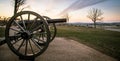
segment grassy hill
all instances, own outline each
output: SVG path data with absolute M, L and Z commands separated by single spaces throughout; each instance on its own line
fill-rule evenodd
M 120 59 L 120 32 L 111 31 L 100 29 L 88 28 L 82 27 L 68 26 L 57 26 L 58 30 L 58 32 L 57 36 L 60 37 L 64 37 L 73 39 L 79 42 L 89 46 L 93 48 L 106 54 L 118 59 L 119 61 Z

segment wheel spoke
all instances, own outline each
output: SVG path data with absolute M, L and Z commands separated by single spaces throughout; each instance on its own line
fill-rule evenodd
M 37 21 L 38 18 L 36 17 L 31 25 L 29 29 L 30 29 L 34 28 L 32 27 L 36 25 Z
M 16 39 L 18 40 L 14 42 L 13 45 L 17 43 L 19 41 L 23 39 L 21 37 L 20 39 Z
M 26 42 L 25 51 L 25 55 L 27 55 L 27 54 L 28 42 L 29 41 L 25 40 Z
M 25 21 L 23 19 L 21 15 L 20 17 L 22 22 L 25 29 L 26 29 Z
M 33 38 L 39 40 L 37 41 L 46 42 L 44 41 L 47 36 L 44 35 L 48 33 L 44 32 L 39 33 L 41 32 L 37 33 L 38 32 L 34 33 L 33 32 L 34 36 Z M 42 39 L 43 40 L 40 39 L 41 37 Z M 38 37 L 40 38 L 37 38 Z
M 33 38 L 38 40 L 38 42 L 42 41 L 40 42 L 45 43 L 45 41 L 43 40 L 38 39 L 40 38 L 34 37 Z
M 45 36 L 46 38 L 45 34 L 48 34 L 46 32 L 42 32 L 41 34 L 40 32 L 42 40 L 45 40 Z
M 28 17 L 26 22 L 27 26 L 26 29 L 29 30 L 29 26 L 31 25 L 30 22 L 31 24 L 30 19 L 30 13 L 28 13 Z M 28 22 L 27 23 L 27 21 L 28 21 Z
M 35 54 L 33 50 L 33 49 L 32 45 L 29 39 L 29 43 L 32 53 Z
M 41 51 L 42 47 L 39 47 L 41 46 L 37 44 L 37 41 L 36 43 L 34 39 L 31 39 L 34 44 L 35 44 Z
M 25 40 L 23 38 L 23 40 L 18 49 L 16 50 L 19 51 L 22 46 L 23 45 Z
M 18 32 L 23 32 L 21 31 L 13 28 L 9 28 L 12 30 Z
M 44 40 L 44 38 L 43 34 L 41 34 L 42 40 Z
M 44 34 L 40 34 L 42 35 L 42 39 L 45 40 L 44 37 L 46 36 Z
M 30 19 L 30 13 L 28 13 L 28 22 Z
M 33 29 L 32 30 L 31 32 L 37 31 L 39 29 L 41 29 L 39 28 L 43 25 L 40 25 L 35 28 Z
M 33 34 L 47 34 L 47 32 L 42 32 L 38 30 L 36 31 L 34 31 Z
M 25 29 L 19 24 L 14 20 L 14 21 L 19 27 L 22 31 L 25 31 Z

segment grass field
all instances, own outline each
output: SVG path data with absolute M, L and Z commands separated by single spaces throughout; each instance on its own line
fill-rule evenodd
M 57 26 L 58 30 L 57 35 L 59 37 L 64 37 L 73 39 L 78 41 L 79 42 L 89 46 L 108 55 L 118 59 L 119 61 L 120 59 L 120 32 L 110 31 L 105 30 L 101 29 L 88 28 L 82 27 L 68 26 Z
M 2 28 L 1 26 L 0 31 L 0 37 L 4 37 L 5 35 L 5 28 Z
M 73 39 L 79 42 L 89 46 L 108 55 L 118 59 L 119 61 L 120 59 L 120 32 L 111 31 L 100 29 L 88 28 L 82 27 L 68 26 L 57 26 L 57 32 L 58 30 L 57 35 L 57 37 L 63 37 Z M 0 37 L 4 37 L 4 28 L 0 28 Z

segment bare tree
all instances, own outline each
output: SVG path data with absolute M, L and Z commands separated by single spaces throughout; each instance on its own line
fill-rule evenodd
M 67 19 L 68 23 L 71 17 L 67 12 L 66 14 L 62 16 L 62 17 Z
M 26 3 L 24 2 L 27 0 L 14 0 L 14 16 L 18 11 L 20 6 Z
M 20 10 L 20 12 L 24 10 L 26 8 L 30 8 L 29 4 L 28 6 L 24 7 Z
M 69 19 L 69 14 L 68 13 L 65 15 L 67 19 L 68 22 L 70 18 Z
M 9 17 L 1 16 L 0 17 L 1 17 L 0 20 L 0 25 L 4 26 L 4 24 L 5 26 L 10 18 Z
M 4 17 L 4 19 L 2 23 L 3 25 L 7 25 L 8 19 L 7 17 Z
M 96 28 L 96 21 L 98 20 L 102 20 L 104 18 L 100 16 L 104 15 L 103 14 L 103 13 L 100 9 L 94 8 L 93 8 L 89 10 L 88 13 L 87 17 L 93 21 L 94 23 L 94 28 Z

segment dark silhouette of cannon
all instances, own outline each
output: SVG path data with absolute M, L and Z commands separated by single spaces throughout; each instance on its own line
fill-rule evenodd
M 34 12 L 30 11 L 24 11 L 20 12 L 13 16 L 12 17 L 9 21 L 7 25 L 6 26 L 5 34 L 5 38 L 4 40 L 0 42 L 0 45 L 2 45 L 6 43 L 7 43 L 7 44 L 13 53 L 14 53 L 21 59 L 34 60 L 34 58 L 40 55 L 46 50 L 49 45 L 50 42 L 55 38 L 57 30 L 56 29 L 55 23 L 59 23 L 66 22 L 66 19 L 50 19 L 50 18 L 46 16 L 42 16 Z

